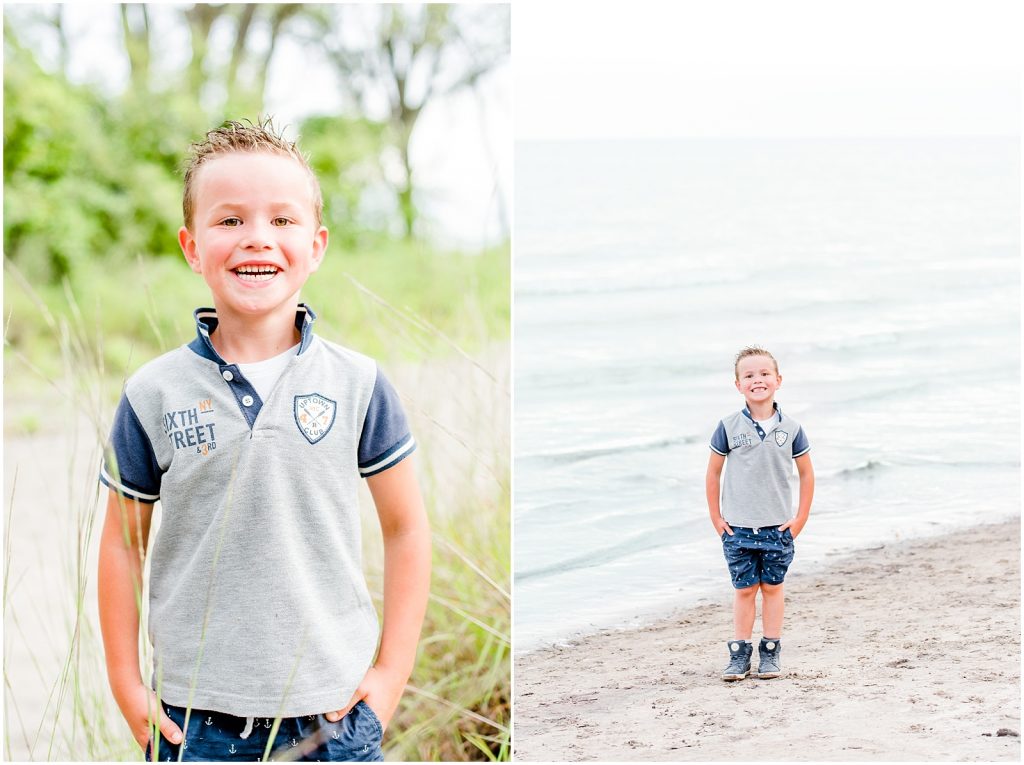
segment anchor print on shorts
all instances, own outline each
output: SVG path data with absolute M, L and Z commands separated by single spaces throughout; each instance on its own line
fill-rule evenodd
M 336 402 L 317 393 L 294 396 L 294 415 L 296 423 L 300 431 L 310 444 L 315 444 L 325 437 L 331 429 L 335 420 L 337 406 Z

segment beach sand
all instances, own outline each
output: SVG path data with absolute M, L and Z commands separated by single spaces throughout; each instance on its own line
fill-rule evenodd
M 732 635 L 731 603 L 695 607 L 642 629 L 603 632 L 519 656 L 514 665 L 514 757 L 519 760 L 627 760 L 812 761 L 873 760 L 1020 761 L 1020 522 L 975 527 L 940 537 L 891 544 L 839 558 L 822 574 L 800 575 L 798 557 L 787 581 L 787 608 L 782 657 L 784 677 L 724 683 L 719 677 L 728 659 L 727 639 Z M 759 614 L 753 641 L 761 637 Z

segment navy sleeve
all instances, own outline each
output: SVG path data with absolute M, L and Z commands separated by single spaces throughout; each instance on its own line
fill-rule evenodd
M 159 498 L 162 471 L 158 463 L 150 440 L 126 396 L 122 395 L 115 414 L 109 443 L 105 452 L 100 477 L 102 483 L 129 498 L 146 503 L 155 503 Z
M 711 449 L 722 456 L 726 456 L 730 450 L 724 423 L 720 421 L 712 437 L 710 445 Z
M 375 475 L 395 465 L 411 453 L 416 447 L 397 393 L 378 368 L 374 387 L 363 425 L 358 448 L 358 465 L 360 474 L 364 477 Z
M 794 459 L 806 453 L 811 449 L 802 427 L 799 427 L 792 443 L 793 457 Z

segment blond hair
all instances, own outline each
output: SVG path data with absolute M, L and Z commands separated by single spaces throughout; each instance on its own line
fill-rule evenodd
M 256 123 L 246 120 L 247 124 L 231 120 L 225 122 L 219 127 L 206 133 L 205 140 L 190 145 L 190 156 L 184 173 L 183 204 L 183 215 L 185 226 L 191 231 L 193 226 L 195 207 L 195 178 L 200 167 L 212 159 L 232 153 L 253 153 L 262 152 L 291 157 L 306 170 L 310 178 L 313 195 L 313 205 L 317 227 L 322 226 L 323 208 L 322 191 L 306 156 L 300 151 L 295 143 L 287 140 L 274 126 L 271 117 L 258 117 Z
M 756 346 L 749 346 L 744 348 L 736 355 L 734 369 L 736 378 L 738 381 L 738 365 L 742 359 L 753 356 L 765 356 L 772 360 L 775 370 L 776 375 L 779 375 L 778 362 L 770 352 L 763 348 Z

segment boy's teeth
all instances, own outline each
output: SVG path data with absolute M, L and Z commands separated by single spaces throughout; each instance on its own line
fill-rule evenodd
M 277 267 L 270 265 L 244 265 L 234 269 L 239 273 L 274 273 L 278 270 Z
M 241 266 L 233 270 L 237 275 L 244 280 L 249 281 L 265 281 L 271 279 L 279 271 L 276 267 L 269 265 L 257 265 L 255 266 Z

